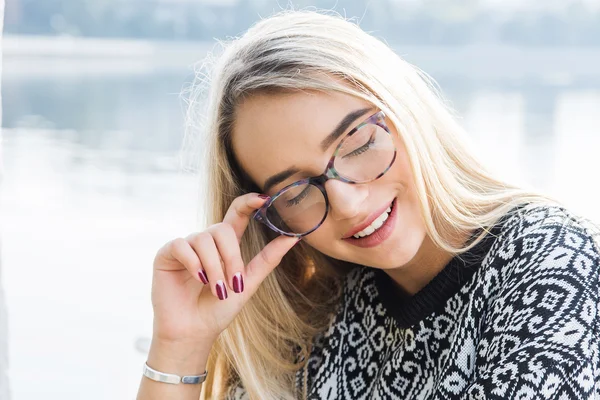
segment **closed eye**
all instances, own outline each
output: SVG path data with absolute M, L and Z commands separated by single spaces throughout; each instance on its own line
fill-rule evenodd
M 299 204 L 309 193 L 312 185 L 307 185 L 307 187 L 299 194 L 293 198 L 289 200 L 286 201 L 286 205 L 287 207 L 291 207 Z
M 351 157 L 359 155 L 369 150 L 371 147 L 375 142 L 375 134 L 374 134 L 370 137 L 369 141 L 362 146 L 355 150 L 350 153 L 347 154 L 342 157 L 343 158 Z

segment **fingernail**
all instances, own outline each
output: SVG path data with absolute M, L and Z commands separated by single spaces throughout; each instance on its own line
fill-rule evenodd
M 233 280 L 233 286 L 234 292 L 239 293 L 243 292 L 244 288 L 244 284 L 242 274 L 239 272 L 234 275 Z
M 296 243 L 294 243 L 294 245 L 292 246 L 294 246 L 299 243 L 302 239 L 302 237 L 299 237 Z
M 216 284 L 216 288 L 217 294 L 220 300 L 223 300 L 227 298 L 228 297 L 226 288 L 223 281 L 222 280 L 218 280 Z
M 262 199 L 269 199 L 269 196 L 264 194 L 259 194 L 258 197 Z
M 198 272 L 199 277 L 204 284 L 208 284 L 208 282 L 209 282 L 205 272 L 203 269 L 199 269 Z

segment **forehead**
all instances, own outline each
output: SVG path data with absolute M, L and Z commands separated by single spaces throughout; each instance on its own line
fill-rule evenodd
M 232 136 L 233 150 L 241 166 L 260 187 L 269 176 L 294 166 L 302 170 L 311 171 L 318 174 L 325 168 L 325 164 L 333 152 L 334 145 L 324 153 L 321 147 L 321 142 L 339 123 L 348 113 L 371 105 L 363 99 L 338 92 L 303 91 L 283 94 L 263 94 L 250 97 L 237 107 Z M 357 123 L 353 123 L 347 130 L 352 129 Z

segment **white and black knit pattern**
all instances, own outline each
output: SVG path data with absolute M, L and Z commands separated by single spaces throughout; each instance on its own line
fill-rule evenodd
M 506 216 L 486 239 L 461 257 L 456 257 L 424 288 L 412 297 L 403 297 L 383 271 L 366 267 L 356 267 L 345 277 L 343 301 L 328 330 L 315 338 L 307 369 L 307 388 L 300 370 L 296 378 L 299 394 L 306 390 L 310 399 L 600 399 L 600 370 L 598 320 L 599 302 L 600 230 L 588 221 L 556 205 L 529 205 Z M 231 399 L 247 398 L 244 390 L 239 386 Z

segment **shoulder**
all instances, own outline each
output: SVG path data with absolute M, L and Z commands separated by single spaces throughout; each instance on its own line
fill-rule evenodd
M 489 256 L 502 266 L 502 276 L 512 276 L 533 273 L 535 268 L 549 272 L 553 270 L 565 270 L 585 276 L 589 276 L 597 273 L 597 268 L 593 268 L 600 261 L 600 227 L 594 222 L 569 210 L 562 206 L 554 204 L 529 204 L 517 210 L 508 217 L 494 245 L 490 250 Z
M 503 231 L 507 235 L 505 239 L 517 239 L 527 236 L 545 235 L 549 238 L 563 238 L 564 235 L 573 235 L 581 237 L 583 239 L 589 239 L 589 244 L 592 245 L 591 251 L 598 255 L 600 232 L 600 228 L 598 224 L 593 221 L 570 210 L 561 205 L 549 203 L 547 204 L 539 204 L 533 203 L 514 209 L 507 218 Z
M 469 393 L 493 393 L 502 381 L 506 390 L 514 391 L 522 384 L 533 385 L 532 390 L 539 392 L 541 384 L 550 376 L 563 383 L 550 388 L 549 395 L 569 389 L 578 398 L 587 398 L 587 391 L 579 387 L 579 378 L 599 366 L 597 354 L 592 352 L 598 345 L 598 313 L 600 256 L 598 242 L 600 231 L 597 224 L 558 205 L 529 205 L 509 218 L 496 243 L 482 279 L 481 292 L 487 304 L 482 318 L 481 331 L 477 354 L 478 381 L 469 388 Z M 535 374 L 541 378 L 534 385 L 523 372 L 535 367 Z
M 523 321 L 519 318 L 529 314 L 529 324 L 537 323 L 549 330 L 556 328 L 559 317 L 564 322 L 575 315 L 588 315 L 585 323 L 592 324 L 599 296 L 600 253 L 598 243 L 600 232 L 597 224 L 561 206 L 553 205 L 528 205 L 509 218 L 488 256 L 483 274 L 479 282 L 482 296 L 486 298 L 489 321 L 495 321 L 492 325 L 503 325 L 509 314 L 522 322 L 511 321 L 514 326 L 521 326 Z M 554 326 L 545 323 L 553 321 Z

